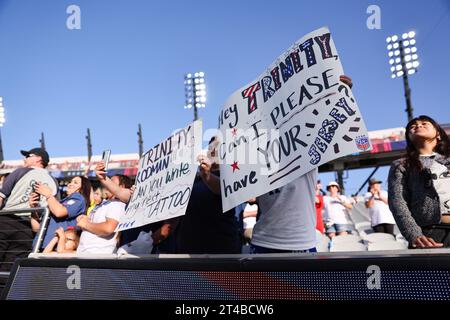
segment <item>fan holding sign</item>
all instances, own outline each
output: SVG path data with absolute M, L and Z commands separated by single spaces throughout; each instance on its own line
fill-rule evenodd
M 195 177 L 196 167 L 195 155 L 199 153 L 202 127 L 200 119 L 184 128 L 176 130 L 168 137 L 143 154 L 140 160 L 136 179 L 134 192 L 120 187 L 112 183 L 110 178 L 106 176 L 104 163 L 100 162 L 95 169 L 95 173 L 102 185 L 119 199 L 127 204 L 127 208 L 118 225 L 116 231 L 123 231 L 120 245 L 124 245 L 137 239 L 141 231 L 147 232 L 152 231 L 153 249 L 152 253 L 175 253 L 175 241 L 173 235 L 180 217 L 185 213 L 192 189 L 192 184 Z
M 219 166 L 216 162 L 216 149 L 219 142 L 215 136 L 209 142 L 207 154 L 198 156 L 199 164 L 199 170 L 194 182 L 190 199 L 186 211 L 179 224 L 176 231 L 177 253 L 192 254 L 236 254 L 241 253 L 240 229 L 234 214 L 234 209 L 229 210 L 223 214 L 220 184 L 220 175 Z
M 262 213 L 253 229 L 253 233 L 250 249 L 251 253 L 272 253 L 295 252 L 316 252 L 316 234 L 315 230 L 316 222 L 316 211 L 314 202 L 316 189 L 316 182 L 318 179 L 318 170 L 316 168 L 282 187 L 258 197 L 257 202 Z M 352 83 L 351 79 L 344 75 L 339 80 L 351 87 Z
M 330 31 L 326 28 L 321 28 L 306 35 L 287 50 L 256 79 L 233 94 L 225 103 L 219 118 L 220 130 L 226 139 L 219 147 L 219 156 L 221 163 L 221 186 L 224 211 L 256 197 L 262 213 L 253 231 L 252 252 L 291 252 L 315 250 L 315 186 L 320 165 L 349 154 L 370 150 L 370 145 L 365 125 L 351 90 L 352 80 L 345 76 Z

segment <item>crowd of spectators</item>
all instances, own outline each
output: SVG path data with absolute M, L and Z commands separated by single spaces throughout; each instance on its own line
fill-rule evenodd
M 208 176 L 212 174 L 218 177 L 218 166 L 209 160 L 214 157 L 216 143 L 212 139 L 207 157 L 199 156 L 199 171 L 194 183 L 193 192 L 185 216 L 176 218 L 169 222 L 165 221 L 118 233 L 114 231 L 121 217 L 125 213 L 126 203 L 132 195 L 132 181 L 128 177 L 121 175 L 107 177 L 102 163 L 98 164 L 95 172 L 102 185 L 92 188 L 86 177 L 74 177 L 67 187 L 66 196 L 60 201 L 45 184 L 35 183 L 28 202 L 30 207 L 38 206 L 41 199 L 46 201 L 52 213 L 48 229 L 41 245 L 41 252 L 109 254 L 117 252 L 119 247 L 128 245 L 137 239 L 140 232 L 149 232 L 152 239 L 152 245 L 146 253 L 230 254 L 241 253 L 243 246 L 250 245 L 250 252 L 257 253 L 282 252 L 314 252 L 315 242 L 313 224 L 317 232 L 323 233 L 331 238 L 352 233 L 351 209 L 356 200 L 340 194 L 340 186 L 332 181 L 327 185 L 326 192 L 322 191 L 322 183 L 318 180 L 314 191 L 316 216 L 309 225 L 303 226 L 304 230 L 310 230 L 310 244 L 303 249 L 293 242 L 289 248 L 289 239 L 295 241 L 294 232 L 302 228 L 302 224 L 294 225 L 290 234 L 283 230 L 296 216 L 289 217 L 284 221 L 275 213 L 267 213 L 267 208 L 277 213 L 282 205 L 284 212 L 292 212 L 296 215 L 299 210 L 287 196 L 280 197 L 281 188 L 267 194 L 268 200 L 265 204 L 264 197 L 254 198 L 233 210 L 222 214 L 220 191 L 217 180 Z M 370 216 L 374 232 L 384 232 L 393 234 L 395 222 L 387 204 L 387 192 L 381 189 L 381 181 L 371 179 L 364 200 Z M 290 191 L 282 194 L 293 195 L 296 202 L 305 203 L 312 197 L 313 191 L 300 200 L 294 186 L 300 182 L 295 180 Z M 37 232 L 39 228 L 39 216 L 33 213 L 31 221 L 32 231 Z M 314 180 L 317 174 L 313 172 L 304 178 Z M 256 239 L 253 234 L 258 221 L 261 230 L 256 229 Z M 266 217 L 266 226 L 260 222 L 261 216 Z M 305 216 L 297 220 L 301 222 L 307 220 Z M 297 237 L 298 242 L 305 241 L 302 237 Z M 163 242 L 170 243 L 162 247 Z
M 100 186 L 93 188 L 90 181 L 84 176 L 74 177 L 68 185 L 65 197 L 61 199 L 58 192 L 57 183 L 45 169 L 49 162 L 49 155 L 44 149 L 36 148 L 21 152 L 24 157 L 24 167 L 14 171 L 3 181 L 0 190 L 0 204 L 3 209 L 20 209 L 38 207 L 49 207 L 50 219 L 39 249 L 43 253 L 111 254 L 136 240 L 143 231 L 153 243 L 146 253 L 221 254 L 241 253 L 242 246 L 248 245 L 251 253 L 316 252 L 316 233 L 325 234 L 330 238 L 345 236 L 352 233 L 351 210 L 355 204 L 355 199 L 341 194 L 341 186 L 333 181 L 328 184 L 324 193 L 316 168 L 279 189 L 273 190 L 224 213 L 222 209 L 219 164 L 215 162 L 218 140 L 214 137 L 210 142 L 207 154 L 198 156 L 199 164 L 190 199 L 184 216 L 158 222 L 119 233 L 115 231 L 126 210 L 126 206 L 134 191 L 133 184 L 129 177 L 121 175 L 107 177 L 103 161 L 97 164 L 95 171 Z M 432 118 L 421 116 L 409 122 L 406 127 L 407 147 L 407 156 L 394 162 L 389 173 L 389 190 L 384 192 L 378 179 L 370 179 L 368 189 L 363 199 L 369 214 L 373 231 L 394 235 L 395 224 L 412 248 L 450 247 L 450 211 L 450 170 L 450 149 L 448 136 Z M 42 216 L 34 212 L 30 215 L 0 215 L 0 260 L 3 268 L 10 268 L 15 258 L 23 256 L 31 250 L 31 245 L 36 243 Z M 342 76 L 341 81 L 351 85 L 351 80 Z

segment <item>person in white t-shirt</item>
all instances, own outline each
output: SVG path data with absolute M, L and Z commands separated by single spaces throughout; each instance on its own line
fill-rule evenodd
M 375 232 L 388 233 L 394 235 L 394 231 L 395 221 L 393 216 L 389 208 L 388 203 L 388 196 L 387 191 L 381 189 L 381 181 L 374 179 L 369 179 L 369 185 L 368 192 L 364 195 L 365 206 L 369 209 L 369 213 L 371 220 L 371 225 Z
M 250 252 L 255 254 L 266 253 L 285 253 L 308 252 L 316 252 L 316 209 L 315 205 L 316 185 L 318 178 L 318 170 L 316 168 L 301 176 L 284 186 L 257 197 L 257 201 L 259 212 L 259 216 L 253 230 Z M 341 75 L 339 80 L 352 88 L 352 80 L 345 75 Z
M 83 230 L 81 235 L 77 253 L 107 254 L 111 254 L 115 252 L 117 248 L 117 233 L 114 231 L 119 223 L 121 217 L 125 212 L 125 208 L 126 204 L 115 198 L 115 196 L 110 192 L 106 190 L 104 192 L 106 200 L 94 207 L 89 216 L 84 215 L 77 217 L 77 226 Z M 131 188 L 131 181 L 128 177 L 121 175 L 116 175 L 111 177 L 111 181 L 117 185 L 124 188 Z
M 317 168 L 298 178 L 283 187 L 276 189 L 257 198 L 258 207 L 260 211 L 260 215 L 253 229 L 250 253 L 278 253 L 301 252 L 316 252 L 316 234 L 315 230 L 316 222 L 315 195 L 315 188 L 318 175 Z
M 353 209 L 352 200 L 343 195 L 340 194 L 340 188 L 339 184 L 333 181 L 328 184 L 327 189 L 330 195 L 324 196 L 324 218 L 326 226 L 326 234 L 331 238 L 337 235 L 346 235 L 351 232 L 350 224 L 347 218 L 348 210 Z
M 249 243 L 252 239 L 253 229 L 256 223 L 258 211 L 258 206 L 257 204 L 253 204 L 247 203 L 243 212 L 243 233 L 244 241 Z M 255 200 L 253 199 L 249 201 L 255 202 Z

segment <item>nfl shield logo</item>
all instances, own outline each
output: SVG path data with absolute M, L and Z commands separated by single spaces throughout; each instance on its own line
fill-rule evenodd
M 355 139 L 357 147 L 360 150 L 366 150 L 370 148 L 370 145 L 369 138 L 365 135 L 361 136 L 357 136 Z

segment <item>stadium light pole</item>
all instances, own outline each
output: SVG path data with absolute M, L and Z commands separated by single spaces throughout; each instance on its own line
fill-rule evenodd
M 138 131 L 137 133 L 138 137 L 139 153 L 139 157 L 142 157 L 143 151 L 143 144 L 142 131 L 141 124 L 138 124 Z
M 194 121 L 198 119 L 198 108 L 206 108 L 206 93 L 205 76 L 204 72 L 197 72 L 192 75 L 191 73 L 186 74 L 184 82 L 185 86 L 185 104 L 184 108 L 189 109 L 194 108 Z
M 87 142 L 88 159 L 88 163 L 92 162 L 91 161 L 92 155 L 92 148 L 91 137 L 90 130 L 88 127 L 87 132 L 86 138 Z
M 391 36 L 386 38 L 391 74 L 391 78 L 402 77 L 403 79 L 404 88 L 406 103 L 406 110 L 409 121 L 413 119 L 413 109 L 411 101 L 411 90 L 409 86 L 409 81 L 408 76 L 417 72 L 419 64 L 415 36 L 415 31 L 410 31 L 410 32 L 402 34 L 401 38 L 396 35 Z
M 1 129 L 6 121 L 5 114 L 5 110 L 3 106 L 3 97 L 0 96 L 0 129 Z M 4 159 L 2 143 L 1 132 L 0 130 L 0 164 L 2 163 Z
M 45 139 L 44 134 L 45 133 L 41 132 L 41 138 L 39 140 L 41 148 L 45 150 L 46 148 L 45 143 Z

